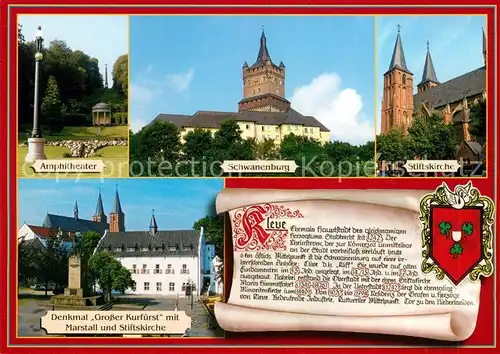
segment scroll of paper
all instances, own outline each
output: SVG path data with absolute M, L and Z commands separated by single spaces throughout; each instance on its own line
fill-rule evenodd
M 457 286 L 446 280 L 438 280 L 434 274 L 422 274 L 422 228 L 419 218 L 419 203 L 425 192 L 404 190 L 392 191 L 380 190 L 269 190 L 226 189 L 219 194 L 217 200 L 217 213 L 228 212 L 231 221 L 232 243 L 234 262 L 230 295 L 227 303 L 215 303 L 215 314 L 219 324 L 224 330 L 236 332 L 279 331 L 337 331 L 401 335 L 451 341 L 461 341 L 470 337 L 476 326 L 481 284 L 466 279 Z

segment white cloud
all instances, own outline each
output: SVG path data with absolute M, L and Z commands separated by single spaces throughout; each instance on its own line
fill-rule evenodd
M 352 144 L 361 144 L 374 139 L 374 121 L 367 119 L 363 115 L 362 111 L 363 105 L 361 96 L 353 88 L 341 88 L 341 78 L 335 73 L 325 73 L 315 78 L 307 85 L 300 87 L 295 90 L 291 100 L 293 108 L 297 110 L 304 115 L 309 115 L 316 118 L 330 130 L 332 139 L 348 142 Z
M 130 96 L 135 102 L 140 103 L 147 103 L 151 102 L 154 96 L 154 92 L 151 89 L 132 83 L 129 88 Z
M 194 77 L 194 73 L 195 73 L 193 68 L 192 68 L 184 72 L 168 74 L 166 77 L 167 83 L 169 87 L 178 92 L 184 92 L 189 89 L 189 87 Z

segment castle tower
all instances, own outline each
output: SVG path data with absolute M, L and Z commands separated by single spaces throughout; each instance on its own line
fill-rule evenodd
M 149 226 L 149 231 L 151 235 L 154 235 L 158 232 L 158 228 L 154 214 L 154 209 L 153 209 L 151 218 Z
M 427 52 L 424 67 L 422 78 L 421 82 L 417 85 L 418 93 L 425 91 L 431 88 L 439 85 L 439 84 L 431 56 L 429 47 L 429 43 L 427 40 Z
M 97 223 L 105 223 L 107 222 L 107 218 L 105 213 L 104 212 L 101 194 L 100 190 L 99 193 L 96 208 L 95 212 L 92 218 L 93 221 Z
M 122 210 L 118 192 L 118 189 L 116 189 L 112 212 L 111 210 L 109 217 L 109 231 L 112 232 L 124 232 L 125 230 L 125 225 L 124 223 L 125 215 Z
M 267 46 L 267 40 L 263 29 L 260 40 L 260 46 L 256 61 L 251 67 L 245 62 L 242 69 L 243 81 L 243 99 L 238 103 L 239 111 L 265 111 L 282 112 L 290 109 L 290 102 L 285 99 L 285 67 L 282 61 L 276 66 L 272 61 Z
M 400 27 L 398 24 L 398 31 L 391 61 L 388 71 L 384 75 L 384 83 L 381 118 L 381 133 L 384 134 L 394 128 L 403 128 L 406 134 L 408 128 L 411 124 L 414 107 L 413 96 L 413 74 L 407 69 L 403 48 L 400 32 Z
M 78 216 L 79 212 L 77 201 L 75 201 L 74 212 L 74 219 L 77 220 L 78 220 Z

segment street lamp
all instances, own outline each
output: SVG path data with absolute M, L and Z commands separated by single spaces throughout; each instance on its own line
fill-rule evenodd
M 44 152 L 45 143 L 45 139 L 42 138 L 42 134 L 40 126 L 39 108 L 40 108 L 39 100 L 40 92 L 39 94 L 40 78 L 40 63 L 43 59 L 42 49 L 43 45 L 43 39 L 41 26 L 39 26 L 35 35 L 35 45 L 36 49 L 35 58 L 35 73 L 34 96 L 34 105 L 33 128 L 31 136 L 28 140 L 28 153 L 25 159 L 26 162 L 32 163 L 38 160 L 46 159 L 46 156 Z

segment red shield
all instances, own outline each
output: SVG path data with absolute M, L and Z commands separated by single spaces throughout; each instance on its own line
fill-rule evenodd
M 481 262 L 483 256 L 482 233 L 483 209 L 480 207 L 465 207 L 462 209 L 455 209 L 450 206 L 431 206 L 430 217 L 431 232 L 430 253 L 430 257 L 434 262 L 448 277 L 457 286 L 473 269 L 477 265 Z

